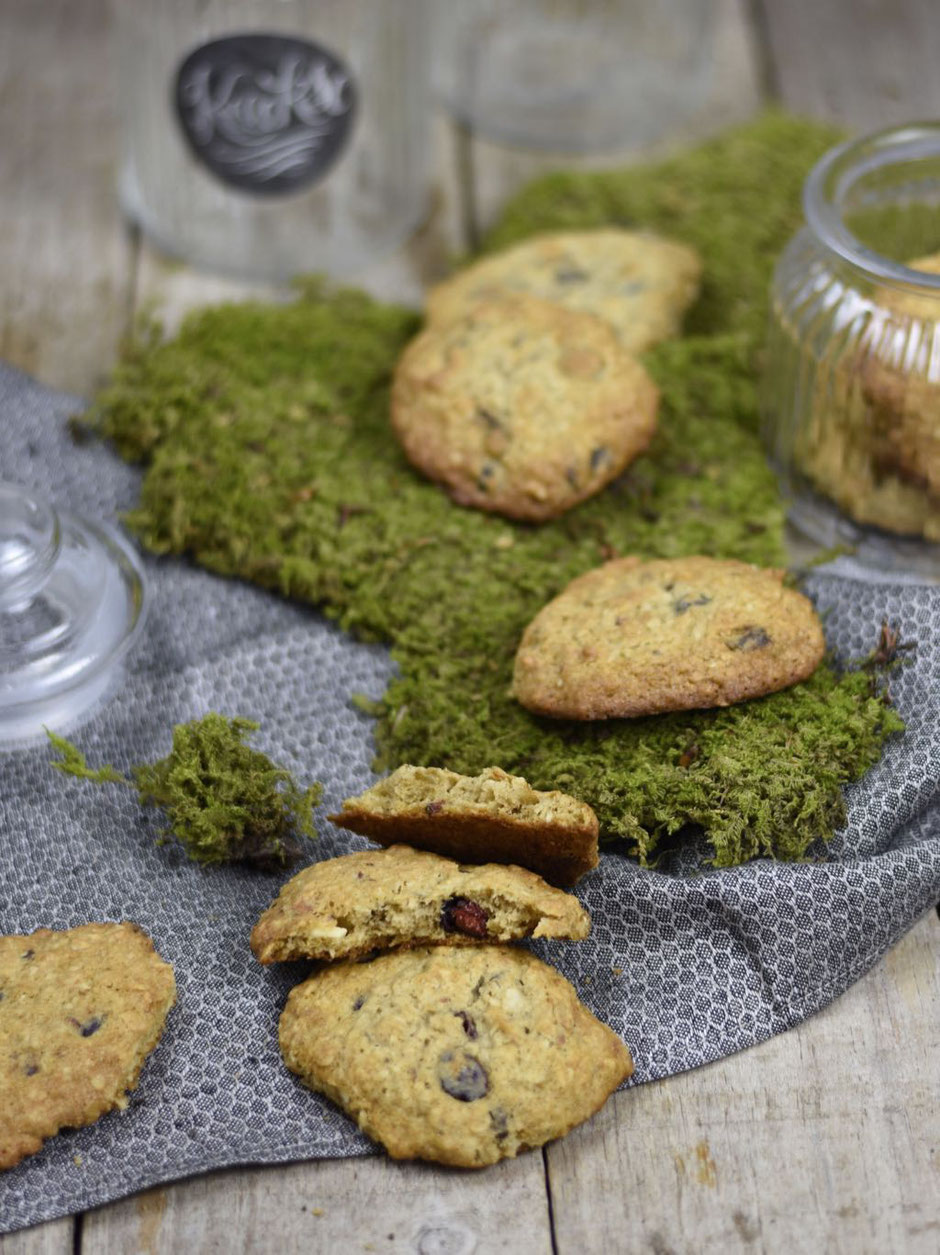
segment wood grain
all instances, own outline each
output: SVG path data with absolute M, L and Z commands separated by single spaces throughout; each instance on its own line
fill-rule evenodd
M 0 1255 L 73 1255 L 76 1220 L 70 1218 L 66 1218 L 0 1237 Z
M 542 1157 L 536 1152 L 481 1172 L 463 1172 L 419 1164 L 398 1164 L 383 1157 L 303 1163 L 282 1167 L 214 1173 L 179 1185 L 152 1191 L 86 1215 L 83 1227 L 82 1255 L 168 1255 L 219 1252 L 277 1250 L 281 1254 L 374 1251 L 419 1255 L 458 1255 L 504 1251 L 519 1255 L 550 1255 L 552 1248 Z
M 550 1148 L 547 1157 L 558 1252 L 652 1251 L 661 1254 L 761 1251 L 834 1255 L 892 1251 L 928 1255 L 940 1248 L 940 1148 L 937 1144 L 937 1112 L 940 1107 L 940 1022 L 940 922 L 932 911 L 866 976 L 833 1005 L 793 1031 L 703 1069 L 615 1095 L 588 1133 L 578 1130 Z
M 116 200 L 114 164 L 116 113 L 108 61 L 108 0 L 3 0 L 0 37 L 0 186 L 3 190 L 0 214 L 0 357 L 36 375 L 41 381 L 78 393 L 88 393 L 112 361 L 129 313 L 133 242 L 122 223 Z
M 940 7 L 933 0 L 796 0 L 755 0 L 766 36 L 773 81 L 781 101 L 792 109 L 838 123 L 854 131 L 866 131 L 940 115 L 940 76 L 935 72 L 940 56 Z

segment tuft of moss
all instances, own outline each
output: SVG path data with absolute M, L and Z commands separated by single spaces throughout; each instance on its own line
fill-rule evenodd
M 826 129 L 773 114 L 654 168 L 549 176 L 520 193 L 485 243 L 495 248 L 537 230 L 614 223 L 646 226 L 694 243 L 704 257 L 705 285 L 682 339 L 656 346 L 644 359 L 662 389 L 659 432 L 650 450 L 605 491 L 558 520 L 535 527 L 457 507 L 407 464 L 388 424 L 388 390 L 394 363 L 419 322 L 412 312 L 308 281 L 288 305 L 243 304 L 199 311 L 169 343 L 151 333 L 133 345 L 89 419 L 126 457 L 147 463 L 140 504 L 127 521 L 155 552 L 185 554 L 222 575 L 241 577 L 317 605 L 359 638 L 390 641 L 400 672 L 375 710 L 379 767 L 430 763 L 473 774 L 494 763 L 542 788 L 562 787 L 595 806 L 606 834 L 649 863 L 677 832 L 703 830 L 715 863 L 725 866 L 760 854 L 797 859 L 842 821 L 841 785 L 867 771 L 900 721 L 862 676 L 840 673 L 828 662 L 803 686 L 727 710 L 585 725 L 540 721 L 508 698 L 512 661 L 521 632 L 539 608 L 577 575 L 612 556 L 634 552 L 650 557 L 699 553 L 769 564 L 784 562 L 782 506 L 756 435 L 755 353 L 763 333 L 771 265 L 800 220 L 799 193 L 805 173 L 834 136 Z
M 318 782 L 301 790 L 288 771 L 275 765 L 267 756 L 247 745 L 247 737 L 260 726 L 255 722 L 211 712 L 201 718 L 174 727 L 171 753 L 154 763 L 133 766 L 131 780 L 111 766 L 91 769 L 77 747 L 56 733 L 46 733 L 63 758 L 50 764 L 65 773 L 99 783 L 112 782 L 136 788 L 141 805 L 157 806 L 165 812 L 168 832 L 180 842 L 190 859 L 208 865 L 241 861 L 267 870 L 288 865 L 301 855 L 294 833 L 316 837 L 312 810 L 323 793 Z

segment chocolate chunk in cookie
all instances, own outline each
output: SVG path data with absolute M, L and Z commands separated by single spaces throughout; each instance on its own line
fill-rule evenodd
M 598 864 L 598 820 L 590 806 L 562 792 L 534 790 L 524 779 L 492 766 L 472 778 L 443 768 L 403 765 L 359 796 L 345 800 L 341 813 L 329 816 L 334 822 L 386 845 L 402 842 L 465 862 L 508 862 L 529 868 L 556 885 L 569 886 Z
M 365 964 L 345 963 L 326 968 L 291 992 L 280 1022 L 280 1046 L 285 1063 L 305 1084 L 337 1102 L 395 1158 L 420 1158 L 466 1167 L 481 1167 L 559 1137 L 592 1115 L 634 1068 L 627 1046 L 580 1003 L 573 988 L 560 974 L 523 949 L 488 945 L 459 949 L 445 947 L 393 952 Z
M 88 1125 L 112 1108 L 127 1106 L 126 1092 L 134 1088 L 144 1060 L 158 1042 L 167 1015 L 176 998 L 173 969 L 156 955 L 152 942 L 135 924 L 90 924 L 59 932 L 42 929 L 31 935 L 0 936 L 0 1170 L 39 1150 L 43 1141 L 63 1128 Z
M 628 556 L 608 563 L 576 579 L 535 617 L 524 633 L 515 659 L 513 693 L 526 708 L 543 715 L 580 719 L 639 716 L 677 710 L 723 706 L 784 688 L 810 676 L 823 657 L 825 643 L 819 619 L 807 597 L 783 585 L 783 571 L 762 569 L 735 561 L 697 557 L 650 561 Z
M 622 348 L 610 326 L 589 314 L 569 311 L 533 297 L 517 296 L 486 302 L 446 325 L 432 324 L 407 347 L 396 368 L 392 397 L 392 425 L 411 463 L 446 489 L 456 502 L 522 520 L 537 521 L 554 518 L 602 489 L 648 446 L 656 425 L 658 392 L 641 364 Z
M 302 958 L 327 959 L 356 957 L 386 948 L 432 944 L 471 944 L 483 941 L 507 941 L 531 936 L 579 939 L 588 935 L 590 919 L 575 897 L 551 886 L 525 868 L 492 864 L 477 866 L 462 865 L 436 855 L 400 845 L 384 850 L 372 850 L 315 863 L 291 879 L 255 926 L 251 936 L 251 948 L 261 963 Z

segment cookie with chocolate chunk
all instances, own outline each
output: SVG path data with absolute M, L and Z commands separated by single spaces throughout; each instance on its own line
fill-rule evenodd
M 472 778 L 443 768 L 403 765 L 359 796 L 345 800 L 342 812 L 330 816 L 331 821 L 385 845 L 402 842 L 466 862 L 514 863 L 529 868 L 556 885 L 569 886 L 598 864 L 598 819 L 589 805 L 559 791 L 537 791 L 524 779 L 492 766 Z
M 251 934 L 251 948 L 261 963 L 306 958 L 325 960 L 357 957 L 379 949 L 428 944 L 469 944 L 484 941 L 506 941 L 529 937 L 584 938 L 590 930 L 589 916 L 574 896 L 552 887 L 525 868 L 492 864 L 477 866 L 463 865 L 427 852 L 399 845 L 383 850 L 372 850 L 321 861 L 308 867 L 288 881 L 271 907 L 262 915 Z
M 616 559 L 577 578 L 536 616 L 524 632 L 514 663 L 513 694 L 525 707 L 541 715 L 589 720 L 729 705 L 781 689 L 810 676 L 826 650 L 821 624 L 808 598 L 783 584 L 784 571 L 758 568 L 741 562 L 698 557 L 643 562 L 638 556 Z
M 582 1005 L 568 980 L 524 949 L 488 945 L 469 949 L 443 947 L 394 952 L 363 964 L 346 963 L 326 968 L 291 992 L 280 1021 L 279 1042 L 284 1062 L 307 1086 L 332 1098 L 395 1158 L 418 1158 L 465 1167 L 482 1167 L 559 1137 L 592 1115 L 634 1068 L 625 1044 Z
M 152 941 L 133 923 L 86 924 L 66 931 L 39 930 L 29 935 L 0 936 L 0 1147 L 0 1170 L 39 1150 L 44 1140 L 63 1129 L 88 1125 L 115 1107 L 127 1107 L 127 1092 L 135 1087 L 143 1062 L 159 1041 L 167 1015 L 176 998 L 173 969 L 156 954 Z
M 432 289 L 427 300 L 428 317 L 431 322 L 445 322 L 461 316 L 479 302 L 510 294 L 527 294 L 556 303 L 568 309 L 600 316 L 613 327 L 623 347 L 635 353 L 679 332 L 683 313 L 698 293 L 702 262 L 689 246 L 648 233 L 607 228 L 590 231 L 553 233 L 536 236 L 504 251 L 482 258 Z
M 622 348 L 610 326 L 589 314 L 569 311 L 527 295 L 486 302 L 444 325 L 432 324 L 408 345 L 396 368 L 391 401 L 392 425 L 411 463 L 444 487 L 456 502 L 529 522 L 554 518 L 600 490 L 646 448 L 655 430 L 658 392 L 641 364 Z

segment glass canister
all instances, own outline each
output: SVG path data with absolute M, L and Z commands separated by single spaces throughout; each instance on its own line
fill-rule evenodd
M 512 0 L 439 0 L 434 9 L 435 33 L 434 84 L 437 94 L 456 116 L 484 136 L 503 142 L 554 151 L 583 152 L 609 147 L 639 147 L 665 135 L 694 115 L 705 99 L 712 75 L 716 0 Z
M 864 566 L 940 579 L 940 121 L 899 127 L 851 141 L 831 150 L 810 173 L 804 188 L 805 226 L 785 249 L 775 272 L 762 399 L 764 434 L 771 457 L 778 468 L 794 525 L 819 544 L 848 546 Z
M 114 5 L 122 119 L 121 199 L 127 212 L 159 247 L 196 265 L 245 277 L 279 280 L 304 272 L 351 275 L 401 243 L 420 222 L 426 210 L 429 131 L 427 31 L 429 0 L 122 0 Z

